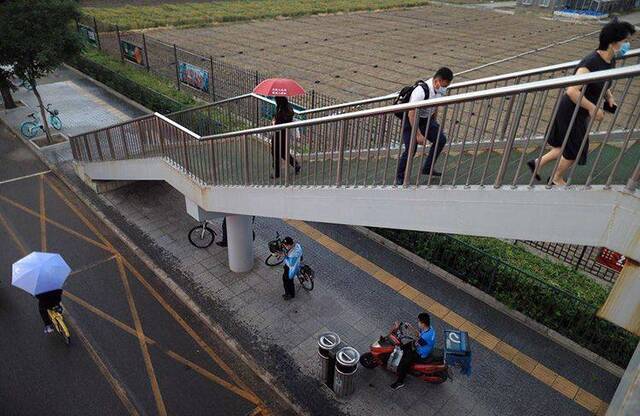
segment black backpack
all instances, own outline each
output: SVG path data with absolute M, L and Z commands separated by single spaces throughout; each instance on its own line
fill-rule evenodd
M 430 93 L 428 87 L 425 81 L 421 80 L 417 80 L 413 85 L 403 87 L 398 94 L 397 98 L 394 100 L 393 105 L 407 103 L 409 102 L 411 95 L 415 88 L 419 86 L 422 87 L 425 93 L 425 99 L 429 99 Z M 402 120 L 404 115 L 403 111 L 393 113 L 396 117 Z

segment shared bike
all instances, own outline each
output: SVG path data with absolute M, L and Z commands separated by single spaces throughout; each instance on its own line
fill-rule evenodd
M 40 131 L 44 132 L 44 128 L 43 124 L 37 114 L 35 112 L 26 116 L 31 120 L 27 120 L 22 123 L 20 127 L 20 130 L 23 135 L 28 138 L 32 138 L 36 136 Z M 45 109 L 49 115 L 49 123 L 53 128 L 57 130 L 61 130 L 62 126 L 62 122 L 59 116 L 59 112 L 55 109 L 51 110 L 51 104 L 48 104 Z
M 64 321 L 63 312 L 63 308 L 59 305 L 47 310 L 50 318 L 57 333 L 61 335 L 68 346 L 71 340 L 70 332 Z

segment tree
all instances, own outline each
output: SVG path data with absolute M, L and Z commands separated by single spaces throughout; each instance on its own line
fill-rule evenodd
M 0 2 L 0 25 L 3 29 L 0 38 L 0 65 L 12 65 L 14 74 L 20 78 L 30 83 L 38 102 L 42 121 L 48 142 L 52 142 L 43 102 L 38 89 L 37 80 L 58 68 L 63 62 L 79 54 L 82 49 L 82 43 L 79 36 L 75 30 L 75 21 L 81 16 L 77 0 L 9 0 Z

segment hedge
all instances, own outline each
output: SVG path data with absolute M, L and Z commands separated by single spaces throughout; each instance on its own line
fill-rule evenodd
M 444 234 L 428 233 L 400 230 L 374 229 L 374 231 L 489 294 L 507 306 L 518 311 L 567 337 L 582 346 L 622 367 L 626 367 L 639 341 L 639 337 L 595 315 L 607 292 L 585 277 L 578 279 L 570 274 L 572 287 L 571 291 L 559 284 L 551 284 L 549 276 L 542 277 L 517 267 L 494 254 L 501 249 L 502 257 L 514 256 L 507 248 L 509 244 L 493 239 L 476 240 L 485 251 L 469 243 L 476 237 L 455 237 Z M 521 267 L 527 254 L 532 257 L 529 261 L 538 268 L 541 262 L 547 262 L 543 270 L 556 270 L 555 280 L 565 272 L 562 266 L 540 258 L 520 248 L 513 248 L 521 251 L 517 256 Z

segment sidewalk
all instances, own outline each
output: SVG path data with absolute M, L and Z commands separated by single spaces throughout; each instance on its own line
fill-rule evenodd
M 226 250 L 214 245 L 205 250 L 193 248 L 187 240 L 187 232 L 196 222 L 185 213 L 184 198 L 166 183 L 139 182 L 99 196 L 82 184 L 66 158 L 56 160 L 69 180 L 119 228 L 162 268 L 193 300 L 200 309 L 216 322 L 289 390 L 295 400 L 314 414 L 327 414 L 326 399 L 334 400 L 331 393 L 317 382 L 317 334 L 327 330 L 338 332 L 346 342 L 362 352 L 396 320 L 414 321 L 423 308 L 414 301 L 420 295 L 449 312 L 447 323 L 431 310 L 440 345 L 443 330 L 452 327 L 450 321 L 456 317 L 485 329 L 488 335 L 480 342 L 473 340 L 474 367 L 471 379 L 459 375 L 451 382 L 435 387 L 410 378 L 404 390 L 390 391 L 393 376 L 381 370 L 359 370 L 356 393 L 347 399 L 336 401 L 342 410 L 355 415 L 370 415 L 373 411 L 381 415 L 469 414 L 482 415 L 577 415 L 600 411 L 611 398 L 619 379 L 456 288 L 436 276 L 417 267 L 405 259 L 345 226 L 295 223 L 296 227 L 277 219 L 257 218 L 256 223 L 256 261 L 252 272 L 238 275 L 229 271 Z M 267 254 L 267 242 L 275 236 L 276 231 L 300 241 L 305 249 L 305 259 L 317 272 L 316 287 L 310 294 L 297 288 L 296 300 L 289 302 L 282 301 L 281 268 L 269 268 L 262 262 Z M 107 105 L 133 117 L 125 102 L 103 100 Z M 83 109 L 77 104 L 66 110 L 69 114 Z M 415 292 L 402 291 L 408 284 Z M 105 104 L 89 100 L 99 107 Z

